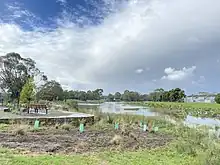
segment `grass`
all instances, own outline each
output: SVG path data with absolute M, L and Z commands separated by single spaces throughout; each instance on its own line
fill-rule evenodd
M 220 115 L 220 104 L 210 103 L 185 103 L 167 102 L 137 102 L 131 104 L 146 106 L 152 108 L 156 111 L 170 115 L 172 115 L 178 118 L 182 118 L 186 117 L 186 115 L 190 113 L 191 115 L 199 117 L 219 117 Z
M 25 154 L 16 150 L 11 150 L 3 148 L 0 148 L 0 159 L 1 165 L 39 165 L 37 164 L 46 165 L 57 165 L 61 164 L 66 165 L 74 165 L 72 164 L 81 165 L 113 165 L 117 164 L 122 165 L 174 165 L 178 164 L 183 165 L 216 165 L 220 164 L 220 158 L 219 154 L 220 150 L 218 139 L 208 139 L 207 135 L 204 131 L 196 129 L 187 128 L 182 126 L 176 126 L 165 121 L 157 118 L 156 117 L 148 118 L 140 116 L 118 115 L 112 115 L 106 114 L 106 115 L 96 112 L 96 123 L 90 128 L 94 127 L 105 131 L 104 127 L 113 127 L 113 123 L 117 121 L 122 125 L 124 124 L 131 125 L 140 121 L 140 120 L 144 120 L 146 122 L 153 119 L 155 125 L 159 127 L 160 132 L 168 133 L 176 138 L 174 141 L 165 147 L 161 148 L 152 149 L 144 150 L 139 150 L 135 152 L 131 152 L 125 151 L 126 152 L 106 151 L 101 153 L 79 154 L 73 154 L 69 155 L 57 154 L 52 155 L 46 154 L 42 155 L 32 154 L 34 153 Z M 8 128 L 11 126 L 0 125 L 0 129 Z M 121 139 L 119 137 L 115 137 L 114 141 Z M 68 128 L 72 127 L 68 125 Z
M 68 165 L 106 165 L 113 165 L 117 164 L 124 165 L 158 165 L 162 164 L 165 165 L 174 165 L 179 164 L 184 165 L 197 164 L 198 160 L 191 156 L 183 154 L 179 154 L 178 152 L 172 151 L 168 149 L 159 149 L 147 151 L 129 152 L 122 153 L 118 152 L 108 152 L 86 155 L 68 155 L 70 156 L 64 155 L 23 155 L 18 152 L 6 149 L 0 149 L 0 157 L 1 165 L 27 165 L 25 164 L 34 165 L 39 165 L 37 164 L 46 165 L 61 165 L 59 164 Z

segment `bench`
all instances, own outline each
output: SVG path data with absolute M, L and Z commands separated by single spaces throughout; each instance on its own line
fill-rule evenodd
M 30 109 L 34 109 L 36 114 L 37 113 L 39 112 L 39 109 L 44 110 L 45 110 L 46 114 L 48 114 L 48 109 L 47 105 L 43 104 L 30 104 L 28 107 L 28 114 Z

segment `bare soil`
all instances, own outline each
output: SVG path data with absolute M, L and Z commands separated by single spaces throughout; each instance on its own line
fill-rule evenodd
M 151 148 L 160 147 L 165 145 L 170 142 L 173 138 L 171 136 L 160 133 L 159 132 L 153 133 L 144 132 L 138 129 L 132 130 L 126 133 L 119 130 L 118 131 L 114 130 L 103 131 L 97 130 L 88 130 L 82 133 L 80 133 L 77 129 L 68 131 L 60 129 L 49 129 L 42 132 L 29 132 L 25 135 L 15 135 L 11 133 L 0 132 L 0 146 L 4 147 L 29 151 L 33 153 L 66 153 L 64 154 L 73 153 L 84 153 L 111 150 L 135 150 L 147 148 Z

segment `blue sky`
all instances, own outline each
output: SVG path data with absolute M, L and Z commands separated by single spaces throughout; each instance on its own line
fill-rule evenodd
M 103 88 L 106 92 L 124 91 L 125 89 L 136 90 L 142 92 L 148 92 L 161 87 L 167 89 L 178 87 L 185 89 L 188 94 L 203 91 L 218 92 L 217 88 L 220 80 L 219 76 L 220 72 L 220 16 L 220 2 L 216 0 L 170 0 L 168 1 L 146 0 L 67 0 L 0 0 L 0 53 L 3 55 L 8 52 L 16 52 L 25 57 L 31 57 L 37 62 L 37 66 L 50 78 L 60 82 L 64 88 L 84 90 L 99 88 Z
M 54 21 L 55 20 L 60 17 L 62 17 L 62 14 L 64 11 L 70 14 L 74 14 L 73 18 L 68 18 L 72 21 L 77 23 L 77 19 L 76 16 L 81 17 L 87 17 L 93 24 L 97 24 L 102 20 L 98 17 L 102 15 L 94 15 L 93 13 L 97 10 L 94 6 L 93 4 L 95 3 L 99 4 L 99 6 L 103 5 L 102 1 L 98 0 L 93 1 L 77 0 L 4 0 L 0 1 L 0 9 L 4 22 L 9 22 L 12 20 L 8 20 L 7 16 L 12 13 L 13 9 L 8 9 L 9 6 L 16 7 L 26 10 L 41 20 L 38 23 L 45 26 L 50 27 L 56 27 L 56 25 Z M 21 19 L 25 19 L 22 17 L 15 19 L 15 22 L 19 24 L 25 29 L 31 30 L 29 26 L 26 24 L 22 23 Z M 82 26 L 86 24 L 86 22 L 82 23 L 78 26 Z M 87 10 L 81 10 L 81 8 L 85 8 Z

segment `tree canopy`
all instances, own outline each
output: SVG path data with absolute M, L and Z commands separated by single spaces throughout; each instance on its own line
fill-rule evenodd
M 18 99 L 18 103 L 19 101 L 19 99 L 21 91 L 23 87 L 29 78 L 32 77 L 36 76 L 41 74 L 41 73 L 37 67 L 36 69 L 36 65 L 35 61 L 30 58 L 25 58 L 21 57 L 21 55 L 17 53 L 9 53 L 4 56 L 1 56 L 0 59 L 1 66 L 0 77 L 0 88 L 4 91 L 8 91 L 6 92 L 11 93 L 11 98 L 14 99 Z M 47 76 L 43 76 L 44 78 Z
M 220 104 L 220 93 L 218 93 L 215 97 L 215 102 L 218 104 Z
M 83 100 L 81 101 L 92 100 L 99 100 L 103 98 L 103 89 L 97 89 L 93 91 L 90 90 L 86 91 L 77 91 L 79 90 L 75 91 L 71 90 L 69 91 L 65 91 L 65 98 L 68 99 Z
M 64 93 L 62 88 L 60 84 L 54 80 L 53 80 L 46 82 L 37 93 L 37 99 L 52 101 L 55 100 L 63 100 L 64 98 Z

